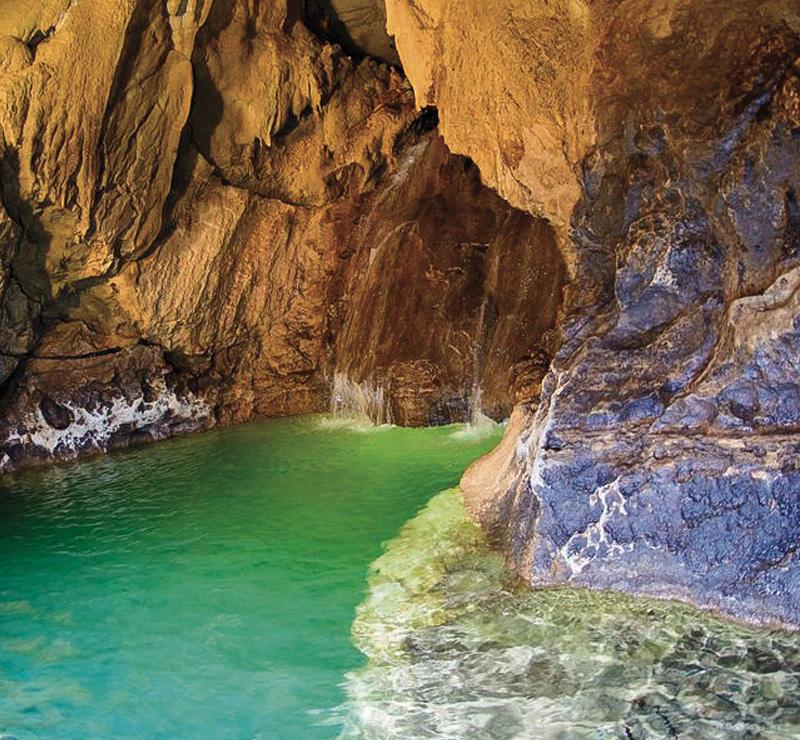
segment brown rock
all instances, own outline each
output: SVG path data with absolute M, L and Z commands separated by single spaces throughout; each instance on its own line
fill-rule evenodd
M 193 59 L 197 75 L 196 103 L 191 118 L 194 139 L 201 152 L 229 182 L 261 195 L 303 205 L 321 205 L 347 193 L 362 190 L 387 166 L 397 134 L 413 119 L 413 94 L 404 79 L 395 71 L 368 59 L 357 65 L 336 46 L 322 44 L 303 25 L 278 6 L 253 15 L 245 5 L 216 4 L 200 34 Z M 240 41 L 248 33 L 254 36 L 246 45 Z
M 484 409 L 499 419 L 511 412 L 508 393 L 510 366 L 524 357 L 554 323 L 560 300 L 564 273 L 552 231 L 547 224 L 513 209 L 482 184 L 476 168 L 468 159 L 451 156 L 439 138 L 431 138 L 410 148 L 386 187 L 367 202 L 361 227 L 354 235 L 358 245 L 343 298 L 347 315 L 337 345 L 336 369 L 357 383 L 367 380 L 386 387 L 392 397 L 393 418 L 400 423 L 425 424 L 468 419 L 480 392 Z
M 472 157 L 486 182 L 515 207 L 549 218 L 564 241 L 571 212 L 580 196 L 580 163 L 597 140 L 591 105 L 590 82 L 597 29 L 593 27 L 593 5 L 565 0 L 532 3 L 496 2 L 489 4 L 473 0 L 456 4 L 433 0 L 387 0 L 387 30 L 394 35 L 405 71 L 414 88 L 417 104 L 438 106 L 442 137 L 454 152 Z

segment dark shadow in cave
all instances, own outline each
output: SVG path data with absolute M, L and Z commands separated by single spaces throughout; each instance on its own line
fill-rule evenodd
M 397 67 L 402 67 L 392 38 L 385 30 L 385 6 L 381 0 L 298 0 L 304 3 L 303 12 L 303 19 L 307 28 L 323 41 L 338 44 L 347 54 L 356 59 L 361 59 L 368 56 Z

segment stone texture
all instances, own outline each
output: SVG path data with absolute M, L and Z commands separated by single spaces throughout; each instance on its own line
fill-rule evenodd
M 798 321 L 797 275 L 800 241 L 795 202 L 800 173 L 800 138 L 797 17 L 779 2 L 759 6 L 760 24 L 754 24 L 741 3 L 706 15 L 675 11 L 664 31 L 635 39 L 625 35 L 636 19 L 620 12 L 611 27 L 634 45 L 601 49 L 604 102 L 595 118 L 611 135 L 583 162 L 583 195 L 571 215 L 571 241 L 577 288 L 587 287 L 594 306 L 570 290 L 571 312 L 561 325 L 563 342 L 544 383 L 540 406 L 521 409 L 506 448 L 466 473 L 462 485 L 471 511 L 532 584 L 568 583 L 685 599 L 741 618 L 799 624 L 800 569 L 795 557 L 800 524 L 797 471 Z M 650 76 L 636 59 L 662 59 Z M 618 58 L 622 52 L 630 62 L 623 70 Z
M 161 352 L 151 347 L 135 345 L 107 353 L 68 359 L 58 356 L 37 357 L 26 361 L 25 372 L 13 386 L 14 401 L 3 409 L 0 421 L 5 432 L 0 467 L 7 469 L 60 459 L 70 459 L 81 453 L 105 452 L 113 448 L 206 428 L 214 422 L 209 404 L 189 390 L 185 379 L 164 362 Z
M 550 225 L 513 209 L 483 185 L 472 161 L 452 157 L 439 139 L 426 139 L 409 149 L 396 173 L 362 213 L 362 224 L 352 241 L 371 246 L 356 252 L 338 309 L 347 315 L 337 340 L 337 369 L 355 382 L 369 381 L 387 389 L 387 417 L 406 425 L 465 421 L 478 408 L 498 419 L 509 416 L 514 391 L 535 395 L 549 360 L 544 345 L 560 303 L 565 273 Z M 509 386 L 526 372 L 530 387 Z
M 192 135 L 200 151 L 230 183 L 264 196 L 304 205 L 321 205 L 375 179 L 386 163 L 399 130 L 409 122 L 414 96 L 401 74 L 368 58 L 357 64 L 336 46 L 322 43 L 299 22 L 290 23 L 291 6 L 269 5 L 254 14 L 246 3 L 216 3 L 199 35 L 193 59 L 197 77 L 196 101 L 191 118 Z
M 320 4 L 129 1 L 112 7 L 95 1 L 37 6 L 3 18 L 4 73 L 0 79 L 0 180 L 4 210 L 0 210 L 0 396 L 0 466 L 4 469 L 215 424 L 327 409 L 333 376 L 385 387 L 397 421 L 415 424 L 469 417 L 480 381 L 494 416 L 510 410 L 511 368 L 520 361 L 534 367 L 527 393 L 537 393 L 542 371 L 541 335 L 553 326 L 562 284 L 562 266 L 549 225 L 513 209 L 483 186 L 470 160 L 452 156 L 436 134 L 436 111 L 416 112 L 412 88 L 392 61 L 379 6 L 337 3 L 326 10 Z M 416 286 L 419 306 L 396 291 L 385 304 L 380 295 L 387 286 Z M 336 13 L 346 28 L 321 29 L 322 12 Z M 413 326 L 420 343 L 406 346 L 407 334 L 391 331 L 391 324 Z M 517 260 L 541 278 L 535 283 L 513 268 Z M 517 281 L 513 294 L 498 289 L 501 281 Z M 415 382 L 424 377 L 430 392 L 418 395 Z M 447 343 L 463 358 L 454 363 Z
M 549 218 L 564 238 L 572 210 L 580 194 L 579 165 L 596 141 L 590 86 L 594 46 L 602 31 L 593 27 L 593 5 L 565 0 L 553 2 L 482 2 L 478 0 L 450 3 L 439 0 L 387 0 L 387 29 L 393 35 L 406 72 L 414 88 L 418 105 L 438 105 L 441 132 L 449 147 L 474 159 L 485 181 L 514 206 Z
M 347 53 L 354 56 L 366 55 L 392 65 L 399 66 L 400 62 L 393 39 L 388 34 L 386 28 L 386 9 L 384 0 L 306 0 L 305 7 L 307 24 L 318 36 L 340 44 Z

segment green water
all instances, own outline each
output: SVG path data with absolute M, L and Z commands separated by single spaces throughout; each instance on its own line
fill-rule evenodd
M 365 596 L 367 564 L 380 554 L 380 546 L 435 493 L 456 483 L 465 465 L 497 443 L 499 431 L 481 432 L 453 427 L 420 430 L 381 428 L 368 431 L 334 425 L 319 418 L 304 418 L 211 432 L 75 464 L 0 479 L 0 737 L 54 740 L 180 740 L 315 740 L 339 735 L 334 708 L 343 702 L 342 676 L 365 661 L 349 639 L 356 606 Z
M 798 740 L 800 736 L 800 635 L 737 626 L 679 604 L 561 589 L 533 591 L 521 585 L 466 517 L 458 492 L 450 489 L 467 463 L 496 444 L 500 430 L 459 427 L 417 430 L 384 427 L 367 430 L 312 416 L 208 433 L 57 468 L 0 479 L 0 738 L 59 740 L 424 740 Z

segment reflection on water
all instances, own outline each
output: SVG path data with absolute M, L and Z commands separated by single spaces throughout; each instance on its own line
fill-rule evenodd
M 419 740 L 426 737 L 447 740 L 650 740 L 672 738 L 699 740 L 787 740 L 800 738 L 800 636 L 734 625 L 679 604 L 567 589 L 527 590 L 505 570 L 499 557 L 488 550 L 480 533 L 466 518 L 457 489 L 436 496 L 424 512 L 408 523 L 372 567 L 369 596 L 361 605 L 352 631 L 357 645 L 369 658 L 368 665 L 349 674 L 342 740 Z

